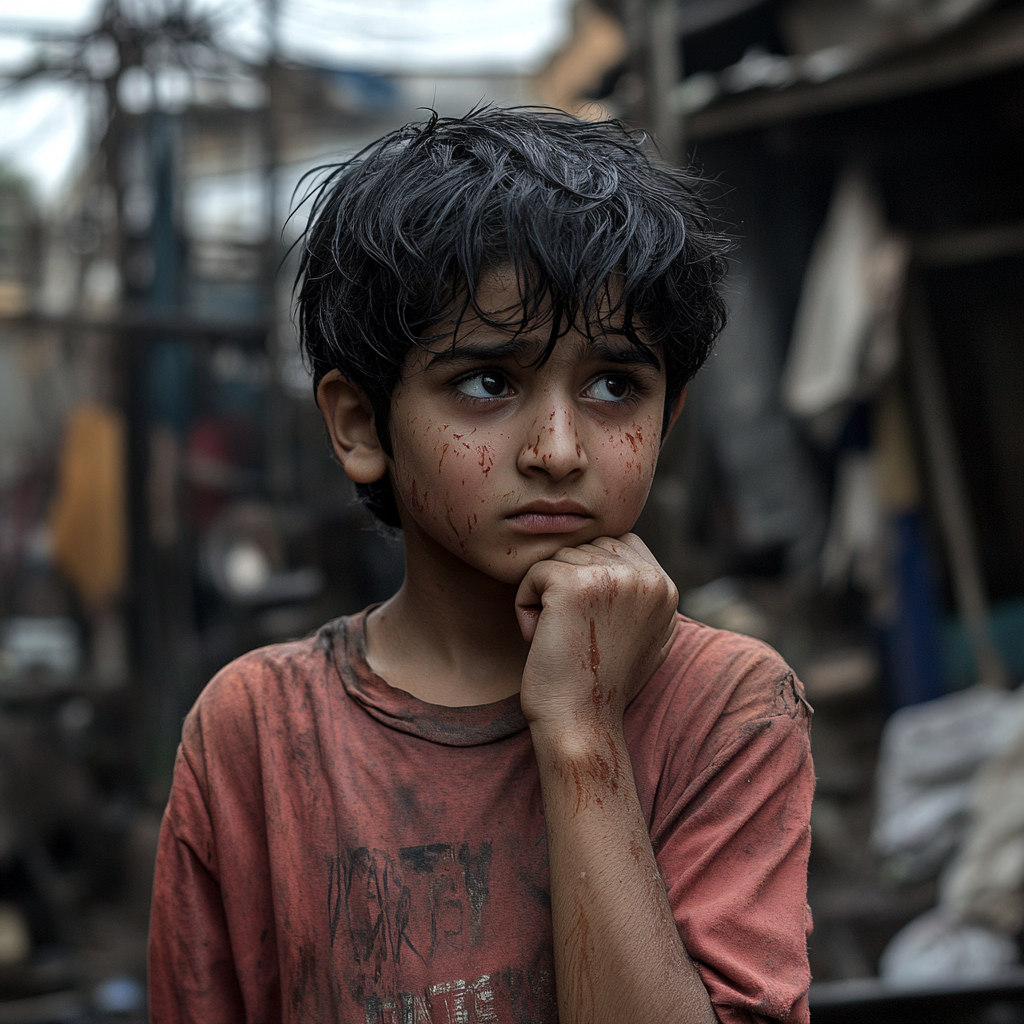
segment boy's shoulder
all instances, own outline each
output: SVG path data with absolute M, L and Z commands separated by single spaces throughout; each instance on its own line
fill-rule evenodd
M 783 715 L 794 718 L 811 711 L 800 682 L 778 652 L 762 641 L 742 634 L 714 628 L 679 614 L 674 638 L 667 659 L 641 695 L 647 699 L 681 701 L 690 706 L 706 703 L 713 707 L 715 717 L 762 719 Z M 359 657 L 360 624 L 366 612 L 329 621 L 307 637 L 260 648 L 244 654 L 221 669 L 205 687 L 188 718 L 266 715 L 270 707 L 283 702 L 307 707 L 316 702 L 323 688 L 337 685 L 346 669 L 358 671 L 359 665 L 338 665 L 338 657 Z
M 186 717 L 183 730 L 183 746 L 196 756 L 202 756 L 208 739 L 215 733 L 218 746 L 233 742 L 243 744 L 251 742 L 253 735 L 266 730 L 277 731 L 283 722 L 303 718 L 322 701 L 324 692 L 338 677 L 335 646 L 338 632 L 344 629 L 348 619 L 331 620 L 305 638 L 262 647 L 240 656 L 222 668 L 206 685 Z
M 767 644 L 752 637 L 711 627 L 679 614 L 673 644 L 663 665 L 631 705 L 627 716 L 642 728 L 641 745 L 654 741 L 662 748 L 688 749 L 695 763 L 711 764 L 723 752 L 779 719 L 796 726 L 796 734 L 805 734 L 812 710 L 806 699 L 802 685 L 780 654 Z
M 666 676 L 676 688 L 685 690 L 688 701 L 703 700 L 714 702 L 719 714 L 755 719 L 776 717 L 782 715 L 795 718 L 811 711 L 801 684 L 790 667 L 778 652 L 766 643 L 750 636 L 712 627 L 678 614 L 675 638 L 665 664 L 658 674 Z
M 183 753 L 198 775 L 205 776 L 214 760 L 222 767 L 250 760 L 254 748 L 299 749 L 325 717 L 334 720 L 356 704 L 379 717 L 360 685 L 370 671 L 361 657 L 362 622 L 366 612 L 330 621 L 304 639 L 264 647 L 245 654 L 224 667 L 206 686 L 186 719 L 183 731 Z M 805 725 L 810 710 L 799 682 L 782 657 L 766 643 L 744 635 L 716 629 L 679 615 L 674 639 L 666 661 L 633 702 L 627 713 L 627 729 L 643 747 L 658 732 L 661 751 L 680 742 L 705 763 L 743 734 L 781 716 Z

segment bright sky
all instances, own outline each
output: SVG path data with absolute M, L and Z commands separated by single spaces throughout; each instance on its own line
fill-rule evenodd
M 528 72 L 540 64 L 560 43 L 568 31 L 570 0 L 363 0 L 280 0 L 280 43 L 283 54 L 292 59 L 330 67 L 440 75 L 466 73 L 500 74 Z M 88 119 L 87 99 L 81 90 L 67 84 L 42 82 L 14 90 L 0 89 L 0 160 L 22 171 L 34 181 L 41 199 L 50 203 L 58 197 L 85 145 Z M 20 24 L 77 30 L 89 27 L 98 0 L 50 0 L 31 6 L 27 17 L 25 0 L 0 0 L 0 69 L 18 64 L 31 54 L 31 47 L 9 29 Z M 193 0 L 193 6 L 211 9 L 223 26 L 223 43 L 250 56 L 257 56 L 264 42 L 263 4 L 258 0 Z

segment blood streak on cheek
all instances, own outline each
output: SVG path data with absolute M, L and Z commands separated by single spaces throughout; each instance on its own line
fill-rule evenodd
M 452 517 L 453 511 L 446 501 L 445 506 L 446 521 L 461 549 L 465 550 L 465 542 L 454 522 Z
M 411 501 L 414 511 L 422 513 L 426 510 L 428 501 L 428 492 L 424 491 L 422 496 L 419 494 L 417 482 L 414 478 L 411 484 Z

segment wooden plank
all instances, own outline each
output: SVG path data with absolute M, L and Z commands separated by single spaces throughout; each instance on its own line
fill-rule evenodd
M 1024 967 L 1013 967 L 1004 969 L 993 977 L 979 981 L 971 980 L 932 981 L 915 984 L 886 982 L 878 978 L 866 978 L 832 982 L 816 983 L 811 986 L 809 1001 L 812 1009 L 834 1006 L 866 1004 L 900 999 L 1011 992 L 1024 989 Z
M 905 332 L 908 367 L 916 406 L 930 485 L 947 555 L 950 577 L 957 611 L 963 622 L 974 654 L 979 684 L 1001 689 L 1009 689 L 1009 676 L 993 637 L 984 581 L 977 549 L 976 534 L 946 398 L 946 389 L 935 350 L 927 304 L 920 282 L 912 281 L 905 311 Z
M 82 1020 L 87 1009 L 87 1003 L 77 991 L 65 991 L 8 1001 L 0 1002 L 0 1024 L 57 1024 L 57 1022 Z
M 655 140 L 662 156 L 671 163 L 677 162 L 680 156 L 683 122 L 672 109 L 669 100 L 671 89 L 682 75 L 677 33 L 675 29 L 677 10 L 674 0 L 653 0 L 648 6 L 648 40 L 652 125 Z
M 941 39 L 875 66 L 851 72 L 821 84 L 802 83 L 776 91 L 761 90 L 721 101 L 688 117 L 686 123 L 687 138 L 700 139 L 722 136 L 818 114 L 828 113 L 957 84 L 1024 64 L 1024 11 L 1016 10 L 985 18 Z
M 920 237 L 913 242 L 913 258 L 918 265 L 933 268 L 957 267 L 1004 257 L 1024 254 L 1024 223 L 1010 223 Z
M 186 336 L 207 335 L 211 336 L 256 337 L 264 336 L 268 329 L 267 321 L 262 319 L 241 320 L 219 319 L 200 319 L 187 316 L 150 314 L 146 312 L 133 313 L 128 311 L 111 317 L 92 317 L 73 314 L 63 315 L 52 315 L 32 312 L 18 315 L 0 316 L 0 327 L 53 329 L 75 331 L 102 331 L 120 333 L 163 334 Z

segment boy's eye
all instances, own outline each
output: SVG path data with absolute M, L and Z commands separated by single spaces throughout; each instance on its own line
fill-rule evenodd
M 599 378 L 591 383 L 584 392 L 585 397 L 607 402 L 620 402 L 632 396 L 633 390 L 631 382 L 627 377 L 619 375 L 607 375 Z
M 484 371 L 468 377 L 464 377 L 456 383 L 457 389 L 469 397 L 483 399 L 506 397 L 511 391 L 507 379 L 500 373 L 493 371 Z

